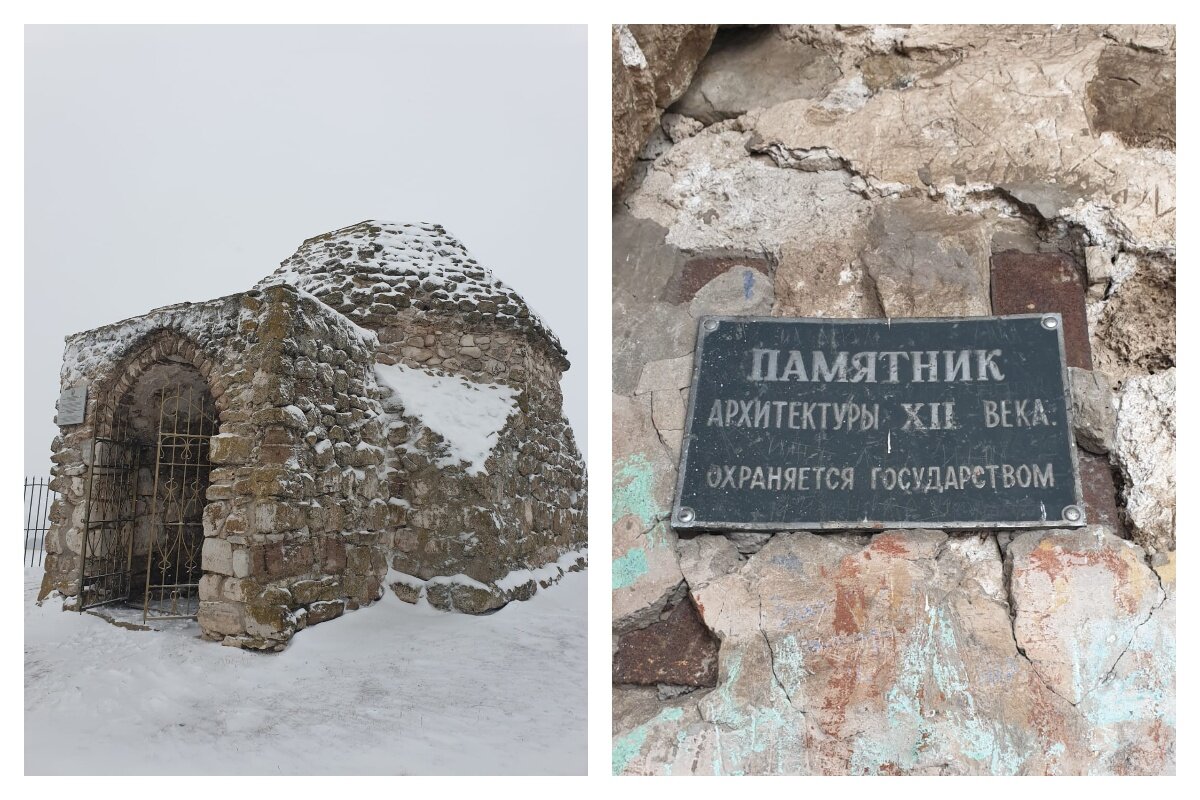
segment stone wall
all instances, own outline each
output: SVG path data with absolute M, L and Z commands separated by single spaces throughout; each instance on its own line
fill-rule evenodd
M 202 303 L 174 306 L 68 338 L 62 373 L 63 388 L 90 382 L 87 414 L 83 425 L 65 426 L 54 444 L 52 485 L 63 494 L 52 510 L 42 597 L 56 590 L 69 599 L 78 595 L 79 555 L 93 430 L 110 401 L 136 389 L 140 377 L 156 364 L 190 363 L 205 378 L 219 413 L 219 432 L 210 442 L 211 471 L 205 510 L 199 621 L 205 636 L 233 645 L 261 649 L 282 647 L 297 630 L 379 598 L 386 566 L 380 532 L 403 523 L 404 504 L 390 502 L 382 465 L 380 405 L 369 395 L 375 384 L 370 370 L 372 342 L 334 312 L 285 285 Z
M 615 200 L 613 216 L 613 462 L 614 774 L 1163 774 L 1175 768 L 1175 297 L 1174 29 L 1124 26 L 751 26 L 720 29 L 690 85 L 660 117 Z M 1084 532 L 966 533 L 945 531 L 677 535 L 669 524 L 698 317 L 705 314 L 854 317 L 982 315 L 1056 310 L 1066 319 L 1076 433 L 1090 527 Z M 627 37 L 614 77 L 637 59 L 637 37 Z
M 488 611 L 514 599 L 524 599 L 562 575 L 550 573 L 535 578 L 527 571 L 548 566 L 586 547 L 585 469 L 571 430 L 562 415 L 561 372 L 565 359 L 539 338 L 442 315 L 402 316 L 399 324 L 391 320 L 381 331 L 377 362 L 462 376 L 474 383 L 504 385 L 517 390 L 517 413 L 504 425 L 482 471 L 475 474 L 459 465 L 445 463 L 441 438 L 400 404 L 395 408 L 398 420 L 388 431 L 392 488 L 412 507 L 405 529 L 395 532 L 390 555 L 392 568 L 402 574 L 394 585 L 402 598 L 415 599 L 418 581 L 426 583 L 426 596 L 437 606 L 473 612 Z M 562 568 L 581 567 L 583 560 L 571 555 Z M 468 580 L 449 580 L 459 574 Z
M 422 223 L 398 224 L 368 221 L 309 239 L 261 285 L 280 280 L 291 282 L 379 337 L 374 359 L 383 366 L 402 365 L 428 376 L 462 376 L 464 390 L 500 386 L 515 390 L 515 409 L 499 430 L 484 464 L 466 465 L 448 456 L 448 443 L 429 422 L 382 386 L 378 395 L 387 409 L 385 466 L 391 492 L 410 509 L 404 526 L 390 531 L 385 541 L 394 592 L 412 602 L 423 595 L 438 608 L 480 613 L 527 596 L 586 563 L 586 471 L 562 409 L 561 376 L 570 365 L 560 342 L 518 294 L 499 281 L 441 226 Z
M 78 596 L 79 555 L 93 434 L 116 399 L 152 393 L 146 376 L 185 366 L 216 402 L 219 428 L 209 441 L 210 481 L 207 491 L 198 619 L 205 636 L 252 649 L 280 649 L 296 631 L 379 599 L 387 583 L 406 602 L 424 596 L 439 609 L 481 613 L 530 595 L 586 564 L 586 472 L 562 410 L 561 375 L 570 365 L 557 339 L 516 293 L 492 277 L 441 226 L 366 222 L 309 240 L 253 291 L 204 303 L 174 306 L 68 338 L 62 374 L 63 388 L 91 383 L 91 399 L 85 424 L 65 427 L 54 445 L 54 487 L 64 495 L 53 511 L 43 595 Z M 137 508 L 140 541 L 149 539 L 149 502 Z M 466 453 L 452 434 L 464 427 L 472 429 Z M 145 421 L 144 445 L 153 443 L 158 419 Z

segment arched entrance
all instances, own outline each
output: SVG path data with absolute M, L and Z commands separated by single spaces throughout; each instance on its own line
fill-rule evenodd
M 121 602 L 141 608 L 144 618 L 195 618 L 199 605 L 198 585 L 202 574 L 203 516 L 209 479 L 209 438 L 217 433 L 217 412 L 204 377 L 196 367 L 177 356 L 162 356 L 117 386 L 129 385 L 115 402 L 97 410 L 92 463 L 88 472 L 80 582 L 80 610 Z

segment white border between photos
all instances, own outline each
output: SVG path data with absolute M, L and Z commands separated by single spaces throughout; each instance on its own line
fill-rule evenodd
M 466 778 L 455 779 L 453 790 L 501 797 L 565 791 L 584 796 L 606 796 L 615 791 L 655 798 L 680 792 L 712 798 L 729 790 L 709 780 L 684 784 L 611 776 L 611 602 L 610 598 L 611 504 L 611 129 L 610 24 L 622 20 L 659 22 L 748 21 L 869 22 L 902 15 L 912 22 L 1064 21 L 1118 22 L 1177 19 L 1180 15 L 1168 3 L 1039 3 L 971 4 L 943 2 L 906 6 L 873 1 L 813 8 L 769 0 L 744 8 L 703 0 L 688 3 L 624 2 L 492 4 L 443 2 L 430 5 L 345 1 L 335 4 L 310 2 L 256 3 L 221 0 L 183 6 L 158 2 L 20 2 L 7 6 L 4 13 L 5 171 L 5 227 L 11 250 L 2 318 L 9 343 L 23 336 L 23 130 L 19 111 L 23 106 L 23 23 L 445 23 L 588 23 L 589 358 L 588 396 L 590 544 L 588 702 L 589 778 L 572 778 Z M 156 779 L 108 780 L 85 786 L 80 779 L 40 779 L 53 784 L 27 782 L 16 789 L 19 796 L 71 787 L 99 793 L 170 789 L 173 796 L 192 797 L 221 790 L 281 792 L 300 797 L 377 790 L 381 795 L 447 790 L 443 778 L 414 777 L 401 780 L 374 778 L 278 778 L 210 778 L 160 785 Z M 1042 796 L 1058 786 L 1041 779 L 1012 786 L 995 777 L 964 783 L 925 778 L 880 784 L 824 778 L 781 784 L 788 778 L 756 778 L 737 792 L 787 789 L 796 793 L 878 794 L 925 797 L 958 794 L 996 796 L 1016 791 Z M 11 632 L 6 660 L 4 775 L 23 774 L 22 705 L 17 687 L 23 685 L 23 653 Z M 1193 116 L 1189 99 L 1194 57 L 1188 48 L 1191 26 L 1178 20 L 1185 44 L 1178 52 L 1179 142 L 1190 142 Z M 1191 730 L 1194 690 L 1186 680 L 1178 685 L 1177 706 L 1183 710 L 1178 761 L 1181 775 L 1194 772 Z M 3 517 L 19 517 L 15 490 L 18 467 L 10 458 L 0 478 L 8 488 Z M 1187 364 L 1197 326 L 1187 314 L 1179 322 L 1178 338 Z M 22 393 L 10 389 L 2 398 L 4 419 L 23 418 Z M 1179 452 L 1190 455 L 1196 434 L 1189 417 L 1180 415 Z M 1187 675 L 1196 647 L 1186 632 L 1180 645 L 1177 673 Z M 1178 292 L 1189 310 L 1195 280 L 1188 269 L 1180 270 Z M 1180 208 L 1189 209 L 1191 160 L 1183 159 Z M 1187 492 L 1180 498 L 1178 529 L 1188 532 L 1193 516 Z M 1153 778 L 1152 791 L 1171 796 L 1183 782 Z M 1178 461 L 1179 485 L 1187 487 L 1195 470 L 1187 457 Z M 8 371 L 22 371 L 20 351 L 9 344 Z M 1192 379 L 1179 375 L 1184 408 L 1192 395 Z M 1195 592 L 1184 592 L 1180 599 L 1185 621 Z M 1087 787 L 1111 789 L 1110 778 Z M 12 580 L 16 560 L 4 567 Z M 64 736 L 64 756 L 71 742 Z M 1178 238 L 1187 242 L 1187 227 Z

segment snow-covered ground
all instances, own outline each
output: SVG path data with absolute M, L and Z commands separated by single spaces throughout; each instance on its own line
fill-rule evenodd
M 34 604 L 41 568 L 25 569 L 25 765 L 27 774 L 583 774 L 586 770 L 586 572 L 565 574 L 560 584 L 488 616 L 476 617 L 403 604 L 389 591 L 379 603 L 300 633 L 282 654 L 261 655 L 200 640 L 194 623 L 154 632 L 124 630 L 92 615 L 62 612 L 58 601 Z

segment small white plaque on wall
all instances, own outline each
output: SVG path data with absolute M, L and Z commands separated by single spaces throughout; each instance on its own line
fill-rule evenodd
M 57 425 L 68 425 L 81 424 L 84 420 L 87 395 L 87 384 L 63 390 L 58 401 Z

